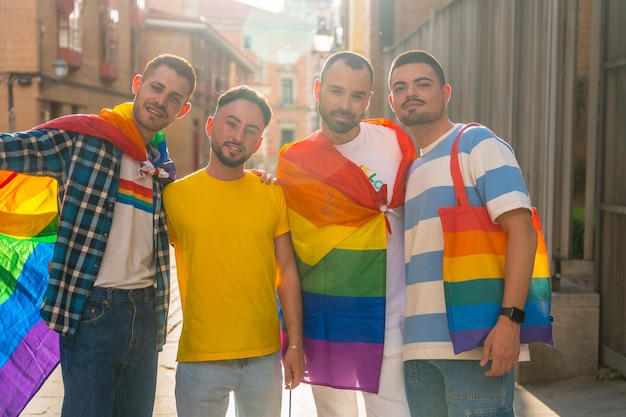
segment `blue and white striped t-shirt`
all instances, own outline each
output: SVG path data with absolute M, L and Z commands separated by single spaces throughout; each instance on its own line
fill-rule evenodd
M 405 211 L 406 314 L 405 318 L 403 360 L 424 359 L 480 359 L 482 348 L 455 355 L 448 330 L 442 276 L 443 248 L 443 232 L 438 213 L 438 208 L 456 205 L 456 201 L 450 170 L 450 151 L 456 135 L 463 125 L 458 124 L 431 145 L 421 150 L 421 156 L 414 163 L 409 172 L 407 180 Z M 521 171 L 511 147 L 485 127 L 474 127 L 465 131 L 460 139 L 459 150 L 461 169 L 470 204 L 476 206 L 486 206 L 492 220 L 504 213 L 519 208 L 531 208 L 530 200 Z M 527 346 L 522 346 L 521 360 L 529 360 Z

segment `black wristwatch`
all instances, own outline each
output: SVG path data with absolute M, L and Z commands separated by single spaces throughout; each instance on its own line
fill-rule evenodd
M 499 315 L 503 315 L 507 317 L 511 320 L 517 323 L 521 324 L 524 322 L 525 318 L 525 311 L 516 307 L 502 307 Z

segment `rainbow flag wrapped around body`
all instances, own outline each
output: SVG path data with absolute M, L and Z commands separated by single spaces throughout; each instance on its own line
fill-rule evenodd
M 376 191 L 359 167 L 341 155 L 320 131 L 302 140 L 285 146 L 281 151 L 276 174 L 286 194 L 291 230 L 303 292 L 304 322 L 304 350 L 307 367 L 304 382 L 344 389 L 353 389 L 377 393 L 382 360 L 385 324 L 387 222 L 381 206 L 396 207 L 404 204 L 404 179 L 409 166 L 416 156 L 411 139 L 402 129 L 386 119 L 367 120 L 367 122 L 382 125 L 396 131 L 403 158 L 394 187 L 394 201 L 387 202 L 387 188 Z
M 2 416 L 18 416 L 59 362 L 58 334 L 47 327 L 40 316 L 39 309 L 46 291 L 48 279 L 47 267 L 52 255 L 57 229 L 57 184 L 55 180 L 47 177 L 32 177 L 0 170 L 0 335 L 0 409 Z

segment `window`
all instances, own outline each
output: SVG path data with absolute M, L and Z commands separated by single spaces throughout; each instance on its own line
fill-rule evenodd
M 112 9 L 106 6 L 101 6 L 101 41 L 102 45 L 100 57 L 101 61 L 117 64 L 118 41 L 119 11 L 115 9 Z
M 196 96 L 204 95 L 208 96 L 212 86 L 210 84 L 211 80 L 210 76 L 211 70 L 211 65 L 212 61 L 210 55 L 210 47 L 207 41 L 204 37 L 194 37 L 193 42 L 194 67 L 196 72 L 197 79 L 195 92 Z
M 75 0 L 73 6 L 71 13 L 67 17 L 61 16 L 59 23 L 59 47 L 69 49 L 76 52 L 82 52 L 82 18 L 81 20 L 83 5 L 83 0 Z
M 117 8 L 117 0 L 100 0 L 100 20 L 99 24 L 100 28 L 100 75 L 103 80 L 108 81 L 116 79 L 118 75 L 119 17 L 119 12 Z
M 293 142 L 295 139 L 295 130 L 291 129 L 281 129 L 280 138 L 280 149 L 285 144 Z
M 142 43 L 142 35 L 145 31 L 146 15 L 146 7 L 145 0 L 132 0 L 131 10 L 130 50 L 131 68 L 136 72 L 140 72 L 143 70 L 142 65 L 144 61 L 144 54 L 141 47 Z
M 71 68 L 79 68 L 82 64 L 82 37 L 83 31 L 82 24 L 83 0 L 68 0 L 57 3 L 59 29 L 58 32 L 58 53 L 59 57 L 64 59 L 69 64 Z
M 244 34 L 243 39 L 243 43 L 245 48 L 248 49 L 252 49 L 252 36 L 248 34 Z
M 280 104 L 289 106 L 294 104 L 294 93 L 293 78 L 281 78 L 280 83 Z

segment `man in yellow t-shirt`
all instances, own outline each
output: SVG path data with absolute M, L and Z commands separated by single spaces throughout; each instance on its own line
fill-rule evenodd
M 271 119 L 271 109 L 262 95 L 246 86 L 238 86 L 227 91 L 219 98 L 214 116 L 207 119 L 206 130 L 211 142 L 212 153 L 208 166 L 165 187 L 164 198 L 170 241 L 174 243 L 183 311 L 183 327 L 179 344 L 175 391 L 178 416 L 184 417 L 206 416 L 223 417 L 227 411 L 230 391 L 234 393 L 237 408 L 244 415 L 279 417 L 281 404 L 280 328 L 276 292 L 280 302 L 288 335 L 288 346 L 284 358 L 284 380 L 286 388 L 294 389 L 305 371 L 302 350 L 302 306 L 300 286 L 293 251 L 283 192 L 279 186 L 263 184 L 256 175 L 244 170 L 245 163 L 261 144 L 263 131 Z

